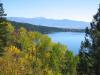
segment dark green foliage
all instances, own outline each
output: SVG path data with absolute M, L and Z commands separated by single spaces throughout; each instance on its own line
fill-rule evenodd
M 91 24 L 90 23 L 91 27 L 92 28 L 86 28 L 86 33 L 85 40 L 86 41 L 82 42 L 81 47 L 81 49 L 79 53 L 80 62 L 79 62 L 78 66 L 77 70 L 78 68 L 78 75 L 100 75 L 100 9 L 99 7 L 97 14 L 92 18 L 94 18 Z
M 4 12 L 3 5 L 4 4 L 0 3 L 0 55 L 3 51 L 4 53 L 4 48 L 8 46 L 9 45 L 10 45 L 12 39 L 12 35 L 11 34 L 13 33 L 14 29 L 11 24 L 7 21 L 5 17 L 6 15 Z
M 45 34 L 56 32 L 84 32 L 86 30 L 82 29 L 72 29 L 62 28 L 52 27 L 42 26 L 38 25 L 34 25 L 26 23 L 22 23 L 11 21 L 12 25 L 17 29 L 21 28 L 19 27 L 24 27 L 25 28 L 29 31 L 35 31 Z
M 0 18 L 2 18 L 7 15 L 4 13 L 3 4 L 1 2 L 0 5 Z
M 34 25 L 26 23 L 22 23 L 11 21 L 12 25 L 18 30 L 20 27 L 24 27 L 25 28 L 29 31 L 35 31 L 45 34 L 56 32 L 65 32 L 65 30 L 61 28 L 51 27 L 44 26 Z
M 6 20 L 4 17 L 5 16 L 3 8 L 3 4 L 1 2 L 0 5 L 0 54 L 3 50 L 3 46 L 4 48 L 7 44 L 7 35 L 6 37 L 7 33 L 7 30 L 4 29 L 7 27 L 7 24 L 4 24 Z

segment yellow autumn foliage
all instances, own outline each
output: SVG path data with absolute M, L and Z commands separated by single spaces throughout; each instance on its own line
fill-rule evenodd
M 6 48 L 6 52 L 5 52 L 4 56 L 0 57 L 0 75 L 24 75 L 28 74 L 29 75 L 33 75 L 32 68 L 32 67 L 30 63 L 26 58 L 25 60 L 25 54 L 21 53 L 20 49 L 19 49 L 14 46 L 11 46 Z
M 20 49 L 19 49 L 14 46 L 10 46 L 9 48 L 8 46 L 5 50 L 9 53 L 14 54 L 19 54 L 21 52 Z
M 66 47 L 58 43 L 53 43 L 51 39 L 46 35 L 44 35 L 40 33 L 36 32 L 28 31 L 24 28 L 22 27 L 17 30 L 17 31 L 12 27 L 10 23 L 7 23 L 10 25 L 7 27 L 9 32 L 11 32 L 6 36 L 9 36 L 7 43 L 8 44 L 7 46 L 3 46 L 4 50 L 5 50 L 0 58 L 0 75 L 66 75 L 67 71 L 66 71 L 68 67 L 69 70 L 71 65 L 71 69 L 73 66 L 71 63 L 71 60 L 68 58 L 72 58 L 74 59 L 73 55 L 69 53 Z M 70 66 L 69 67 L 69 62 L 71 64 Z M 2 43 L 4 42 L 0 42 L 0 44 Z M 5 40 L 7 39 L 2 38 Z M 65 64 L 67 63 L 68 65 Z M 67 61 L 68 59 L 68 63 Z M 63 70 L 65 71 L 62 71 Z M 64 72 L 66 73 L 63 73 Z

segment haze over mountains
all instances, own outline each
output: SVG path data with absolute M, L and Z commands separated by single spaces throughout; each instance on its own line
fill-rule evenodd
M 84 28 L 89 27 L 89 23 L 88 22 L 78 21 L 71 20 L 65 19 L 60 20 L 54 19 L 49 19 L 41 17 L 33 18 L 29 18 L 15 17 L 8 17 L 8 20 L 13 21 L 25 23 L 29 23 L 32 24 L 45 26 L 52 27 L 64 28 L 77 29 L 86 29 Z

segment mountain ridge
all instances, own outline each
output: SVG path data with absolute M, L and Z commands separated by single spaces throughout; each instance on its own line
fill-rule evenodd
M 7 17 L 8 20 L 13 21 L 20 22 L 33 24 L 38 25 L 52 27 L 64 28 L 68 28 L 72 29 L 70 28 L 75 29 L 86 29 L 84 28 L 89 27 L 89 23 L 88 22 L 80 21 L 71 20 L 65 19 L 49 19 L 42 17 L 30 18 L 16 17 Z

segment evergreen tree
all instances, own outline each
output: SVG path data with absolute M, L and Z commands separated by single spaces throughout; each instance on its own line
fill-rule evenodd
M 4 12 L 3 5 L 4 4 L 0 3 L 0 53 L 1 55 L 3 51 L 5 46 L 7 46 L 8 31 L 7 28 L 8 28 L 8 24 L 6 18 L 5 19 L 6 14 Z
M 2 18 L 3 20 L 4 18 L 4 16 L 8 15 L 4 13 L 3 5 L 4 4 L 0 2 L 0 22 Z
M 86 33 L 85 37 L 85 41 L 83 43 L 82 41 L 81 47 L 81 51 L 80 49 L 79 55 L 80 61 L 78 65 L 78 74 L 81 75 L 85 75 L 83 74 L 88 75 L 100 75 L 100 5 L 98 11 L 96 15 L 94 15 L 93 20 L 90 24 L 92 26 L 90 28 L 86 28 L 86 32 L 84 33 Z

